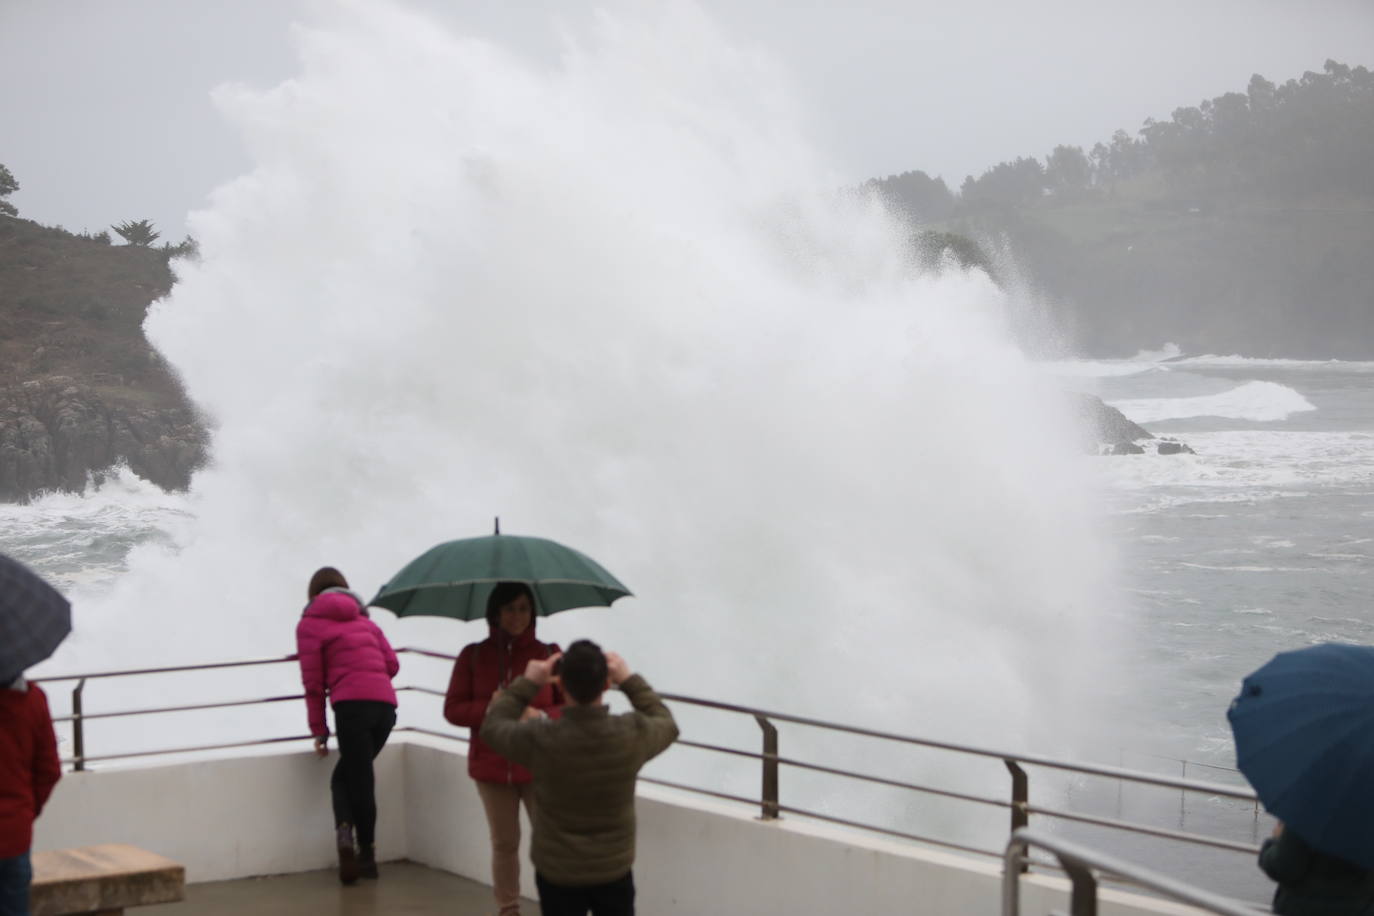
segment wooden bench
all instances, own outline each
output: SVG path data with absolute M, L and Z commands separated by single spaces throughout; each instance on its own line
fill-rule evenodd
M 120 914 L 128 907 L 178 901 L 184 898 L 185 868 L 174 861 L 131 845 L 105 844 L 94 846 L 32 853 L 31 916 L 72 916 L 76 914 Z

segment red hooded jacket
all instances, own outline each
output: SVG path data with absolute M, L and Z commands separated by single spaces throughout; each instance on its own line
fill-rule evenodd
M 558 645 L 539 642 L 535 635 L 535 619 L 519 636 L 512 637 L 496 626 L 490 626 L 490 636 L 484 641 L 467 645 L 456 660 L 444 704 L 444 716 L 450 724 L 469 727 L 471 735 L 468 756 L 468 773 L 475 781 L 511 784 L 529 783 L 533 779 L 528 770 L 505 759 L 483 742 L 478 734 L 489 703 L 494 694 L 522 675 L 529 661 L 547 658 L 560 652 Z M 530 705 L 557 718 L 564 701 L 561 689 L 549 683 L 539 691 Z
M 22 855 L 32 847 L 32 823 L 40 813 L 61 773 L 53 726 L 45 694 L 37 684 L 28 684 L 26 692 L 0 686 L 0 859 Z

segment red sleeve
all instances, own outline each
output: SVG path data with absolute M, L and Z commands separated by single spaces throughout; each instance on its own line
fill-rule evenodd
M 323 644 L 321 639 L 312 632 L 307 620 L 303 618 L 298 624 L 296 632 L 298 656 L 305 695 L 310 732 L 313 736 L 324 737 L 329 735 L 325 713 L 325 694 Z
M 61 777 L 61 771 L 54 731 L 46 696 L 37 685 L 29 685 L 31 695 L 30 706 L 33 731 L 34 754 L 32 768 L 35 808 L 35 816 L 40 814 L 54 787 Z
M 444 704 L 444 718 L 453 725 L 477 728 L 481 726 L 491 696 L 476 697 L 474 689 L 474 674 L 478 645 L 474 643 L 465 647 L 455 662 Z

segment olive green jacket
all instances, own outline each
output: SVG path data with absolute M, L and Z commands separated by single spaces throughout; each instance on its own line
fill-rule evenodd
M 1357 916 L 1374 913 L 1374 874 L 1353 864 L 1313 849 L 1288 827 L 1279 837 L 1265 840 L 1261 848 L 1259 863 L 1263 871 L 1278 883 L 1272 912 L 1286 916 Z
M 539 690 L 533 682 L 521 676 L 492 700 L 480 731 L 481 739 L 506 758 L 528 768 L 533 775 L 534 807 L 531 857 L 538 873 L 548 882 L 566 887 L 604 884 L 622 878 L 632 867 L 635 851 L 635 788 L 638 771 L 647 761 L 667 748 L 679 736 L 676 724 L 665 704 L 642 677 L 633 674 L 620 685 L 635 711 L 611 716 L 606 706 L 567 705 L 560 718 L 519 721 L 523 710 Z

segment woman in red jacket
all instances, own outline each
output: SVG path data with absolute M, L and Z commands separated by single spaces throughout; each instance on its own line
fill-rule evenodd
M 309 601 L 295 632 L 310 729 L 318 756 L 326 756 L 329 733 L 325 717 L 326 694 L 332 706 L 340 756 L 332 774 L 331 789 L 341 883 L 352 884 L 360 877 L 378 877 L 374 848 L 376 815 L 373 763 L 395 725 L 397 700 L 391 681 L 399 669 L 398 658 L 379 627 L 368 618 L 363 600 L 348 590 L 348 583 L 338 569 L 323 567 L 312 576 L 308 588 Z
M 478 733 L 492 696 L 522 674 L 529 660 L 547 658 L 559 652 L 558 646 L 539 642 L 535 635 L 535 598 L 529 586 L 522 582 L 500 582 L 488 598 L 486 616 L 491 635 L 484 641 L 467 645 L 456 660 L 444 706 L 445 717 L 450 723 L 472 729 L 467 761 L 469 774 L 476 782 L 488 821 L 492 846 L 493 888 L 501 916 L 518 915 L 520 886 L 518 850 L 520 838 L 519 806 L 523 801 L 528 816 L 533 802 L 531 774 L 524 768 L 506 760 L 481 741 Z M 526 710 L 524 718 L 557 715 L 565 699 L 556 683 L 544 686 Z

